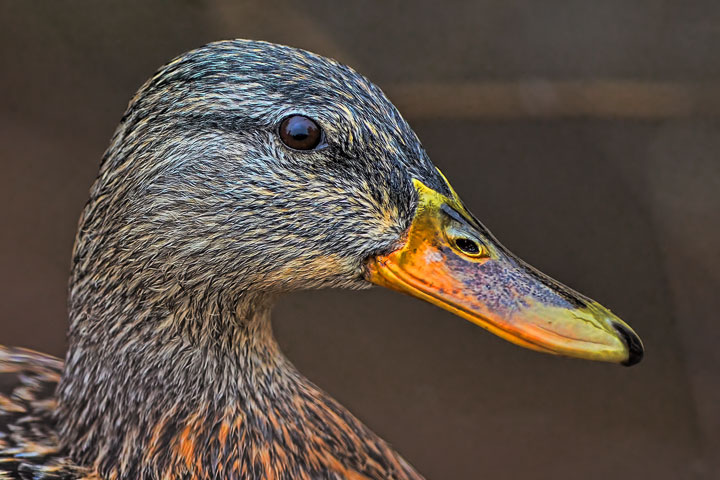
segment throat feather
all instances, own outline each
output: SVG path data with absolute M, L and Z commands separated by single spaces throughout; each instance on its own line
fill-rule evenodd
M 171 320 L 149 314 L 125 320 L 125 325 L 113 325 L 120 320 L 90 322 L 85 316 L 81 327 L 74 330 L 59 393 L 58 423 L 63 446 L 76 463 L 92 467 L 104 478 L 120 480 L 190 479 L 194 480 L 247 479 L 289 479 L 421 479 L 385 442 L 298 372 L 282 354 L 272 335 L 269 298 L 257 298 L 251 302 L 214 308 L 215 315 L 199 317 L 190 310 L 175 310 Z

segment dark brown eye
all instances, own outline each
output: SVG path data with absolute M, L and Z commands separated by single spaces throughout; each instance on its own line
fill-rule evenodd
M 280 123 L 279 132 L 280 137 L 283 143 L 290 148 L 297 150 L 311 150 L 316 148 L 322 140 L 323 134 L 321 129 L 317 123 L 309 118 L 301 115 L 294 115 L 286 118 Z

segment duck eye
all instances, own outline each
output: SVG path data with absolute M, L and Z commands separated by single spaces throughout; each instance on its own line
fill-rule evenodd
M 279 130 L 279 134 L 282 141 L 285 145 L 291 149 L 305 151 L 315 149 L 321 142 L 323 138 L 323 134 L 322 130 L 316 122 L 309 118 L 301 115 L 293 115 L 286 118 L 280 123 Z

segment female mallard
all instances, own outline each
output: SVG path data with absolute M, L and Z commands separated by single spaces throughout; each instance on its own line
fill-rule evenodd
M 346 66 L 301 50 L 260 42 L 237 40 L 211 44 L 178 57 L 155 74 L 133 98 L 108 148 L 80 221 L 74 250 L 69 299 L 69 350 L 65 362 L 19 349 L 0 349 L 0 372 L 12 373 L 11 394 L 0 396 L 0 478 L 205 479 L 418 479 L 422 477 L 375 434 L 305 378 L 282 355 L 271 333 L 270 308 L 281 292 L 309 288 L 387 286 L 441 306 L 521 346 L 545 352 L 630 365 L 640 361 L 643 346 L 633 331 L 605 308 L 529 267 L 501 246 L 467 210 L 442 174 L 433 166 L 412 130 L 377 87 Z

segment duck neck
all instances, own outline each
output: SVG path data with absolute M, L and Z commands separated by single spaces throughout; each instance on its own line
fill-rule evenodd
M 220 295 L 208 295 L 206 301 L 199 301 L 196 296 L 175 302 L 172 308 L 156 303 L 145 309 L 147 298 L 134 305 L 105 304 L 101 298 L 83 300 L 82 307 L 71 304 L 70 346 L 59 392 L 58 420 L 61 442 L 75 461 L 94 468 L 106 478 L 162 478 L 144 472 L 176 468 L 205 468 L 205 461 L 213 461 L 209 445 L 225 448 L 231 432 L 237 434 L 241 428 L 260 433 L 267 429 L 267 413 L 281 398 L 291 396 L 309 382 L 300 376 L 281 353 L 273 336 L 270 320 L 271 295 L 247 292 L 232 301 Z M 116 312 L 133 312 L 124 317 Z
M 271 296 L 264 294 L 241 294 L 232 302 L 221 296 L 197 296 L 178 302 L 150 302 L 147 298 L 122 306 L 119 296 L 81 295 L 79 289 L 71 289 L 71 315 L 70 346 L 58 394 L 58 432 L 62 446 L 73 461 L 98 473 L 101 478 L 116 480 L 151 480 L 177 478 L 204 480 L 223 478 L 280 479 L 345 478 L 359 480 L 394 478 L 401 480 L 421 478 L 390 447 L 341 406 L 297 372 L 280 351 L 272 335 L 270 320 Z M 122 298 L 144 298 L 128 294 Z

